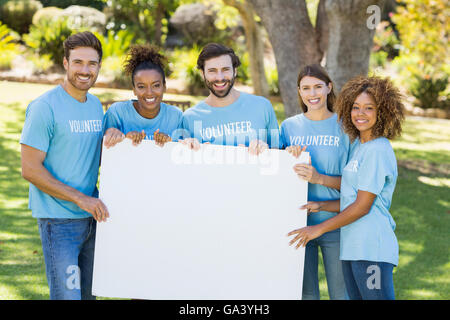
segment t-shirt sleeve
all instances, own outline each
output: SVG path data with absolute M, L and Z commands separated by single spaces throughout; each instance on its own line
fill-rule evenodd
M 181 140 L 186 137 L 184 136 L 186 135 L 183 129 L 183 113 L 181 112 L 177 112 L 176 117 L 175 124 L 173 132 L 169 133 L 170 134 L 173 141 L 176 142 L 179 140 Z
M 110 107 L 106 112 L 103 118 L 103 134 L 105 133 L 107 129 L 111 128 L 115 128 L 123 132 L 122 129 L 121 123 L 118 116 L 112 107 Z
M 191 133 L 189 124 L 189 120 L 185 113 L 184 113 L 181 119 L 181 130 L 183 134 L 182 137 L 180 135 L 179 138 L 190 138 L 192 137 L 192 133 Z
M 358 172 L 358 190 L 367 191 L 377 195 L 379 195 L 383 189 L 389 177 L 393 175 L 391 168 L 392 166 L 388 161 L 389 158 L 386 155 L 387 151 L 382 148 L 374 148 L 367 150 L 360 164 Z
M 282 149 L 286 149 L 284 148 L 288 147 L 286 133 L 286 126 L 285 122 L 283 122 L 280 127 L 280 148 Z
M 268 102 L 267 113 L 268 111 L 268 124 L 267 128 L 268 132 L 268 139 L 267 143 L 269 144 L 270 148 L 274 148 L 279 149 L 281 146 L 280 136 L 280 132 L 276 115 L 272 106 L 270 102 Z
M 20 141 L 21 143 L 42 151 L 47 153 L 54 131 L 54 120 L 53 113 L 50 106 L 44 101 L 31 102 L 26 111 L 26 117 Z

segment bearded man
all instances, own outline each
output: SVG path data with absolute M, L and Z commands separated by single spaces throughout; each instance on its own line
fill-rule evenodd
M 249 147 L 249 152 L 256 154 L 260 153 L 267 148 L 279 148 L 279 127 L 273 107 L 268 99 L 236 90 L 233 86 L 237 75 L 237 69 L 240 64 L 240 60 L 232 49 L 218 43 L 210 43 L 203 48 L 197 60 L 197 67 L 201 72 L 206 86 L 210 92 L 208 97 L 193 107 L 185 111 L 183 117 L 183 127 L 190 135 L 191 147 L 195 143 L 209 143 L 221 145 L 244 146 Z

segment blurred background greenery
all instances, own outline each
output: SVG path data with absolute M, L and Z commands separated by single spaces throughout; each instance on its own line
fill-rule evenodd
M 101 79 L 118 88 L 129 88 L 129 82 L 122 73 L 123 57 L 132 43 L 151 43 L 160 46 L 169 59 L 169 78 L 181 78 L 184 82 L 188 93 L 195 94 L 202 93 L 203 81 L 195 67 L 197 54 L 202 45 L 213 41 L 223 43 L 234 48 L 243 61 L 238 73 L 238 82 L 251 88 L 253 84 L 250 66 L 251 57 L 247 49 L 242 14 L 237 7 L 246 0 L 198 0 L 85 0 L 81 1 L 63 0 L 0 0 L 0 71 L 6 71 L 26 65 L 32 74 L 48 74 L 62 71 L 62 42 L 72 33 L 83 30 L 93 30 L 103 43 L 104 57 Z M 449 1 L 421 0 L 386 1 L 381 23 L 377 27 L 370 56 L 369 73 L 391 77 L 408 97 L 411 105 L 425 109 L 437 109 L 448 111 L 450 107 L 448 36 L 449 32 Z M 254 23 L 262 30 L 264 69 L 269 92 L 261 92 L 267 96 L 276 96 L 280 94 L 277 69 L 271 44 L 259 18 L 255 14 Z M 319 0 L 306 0 L 307 8 L 313 25 L 316 17 Z

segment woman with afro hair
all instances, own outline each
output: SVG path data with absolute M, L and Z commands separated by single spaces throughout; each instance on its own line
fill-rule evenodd
M 389 140 L 399 136 L 401 132 L 401 124 L 404 119 L 402 97 L 398 89 L 393 86 L 390 80 L 377 77 L 357 77 L 346 83 L 342 89 L 335 104 L 336 111 L 345 131 L 353 142 L 349 159 L 341 177 L 340 200 L 317 202 L 308 202 L 307 207 L 312 212 L 323 210 L 339 212 L 337 215 L 317 225 L 310 226 L 292 231 L 287 235 L 295 237 L 290 241 L 291 245 L 297 242 L 296 247 L 304 246 L 310 241 L 329 231 L 341 228 L 340 256 L 346 288 L 350 299 L 377 299 L 386 300 L 395 299 L 393 280 L 393 268 L 398 265 L 398 242 L 394 232 L 395 223 L 389 211 L 398 174 L 396 158 Z
M 181 125 L 182 111 L 174 106 L 168 105 L 162 102 L 163 96 L 166 89 L 166 85 L 164 69 L 166 60 L 164 56 L 159 53 L 156 48 L 148 45 L 135 45 L 131 47 L 124 65 L 124 72 L 130 76 L 133 88 L 133 92 L 137 98 L 132 100 L 116 102 L 106 111 L 103 121 L 105 130 L 104 141 L 105 147 L 111 147 L 127 138 L 132 140 L 133 145 L 138 145 L 143 139 L 154 140 L 157 145 L 162 146 L 167 142 L 172 140 L 172 136 Z

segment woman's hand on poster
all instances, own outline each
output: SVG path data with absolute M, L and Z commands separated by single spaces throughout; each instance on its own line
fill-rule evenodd
M 168 135 L 158 131 L 160 130 L 158 129 L 154 132 L 153 137 L 155 144 L 161 147 L 163 147 L 166 142 L 168 142 L 172 141 L 171 137 Z
M 315 225 L 313 226 L 309 226 L 291 231 L 287 236 L 294 236 L 294 237 L 289 243 L 290 246 L 295 244 L 296 249 L 297 249 L 301 246 L 306 247 L 307 243 L 310 241 L 319 237 L 323 234 L 323 232 L 320 225 Z
M 321 202 L 313 201 L 308 201 L 307 204 L 304 205 L 300 207 L 301 210 L 305 210 L 306 209 L 308 215 L 312 213 L 321 211 Z
M 131 131 L 126 134 L 125 137 L 131 140 L 133 145 L 136 146 L 142 142 L 146 135 L 144 130 L 140 131 L 142 132 L 135 131 Z
M 119 130 L 115 128 L 111 128 L 107 129 L 103 138 L 103 142 L 106 148 L 109 148 L 114 146 L 125 139 L 125 135 Z
M 286 149 L 285 150 L 296 158 L 299 158 L 302 152 L 304 152 L 306 150 L 307 146 L 301 147 L 303 146 L 294 145 L 296 146 L 292 146 L 286 147 Z
M 311 160 L 310 158 L 309 163 L 310 164 L 303 163 L 295 164 L 293 168 L 298 177 L 310 183 L 315 184 L 320 184 L 321 182 L 321 174 L 319 174 L 315 168 L 311 165 Z

